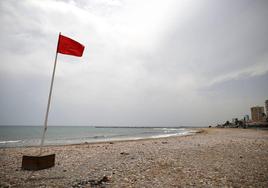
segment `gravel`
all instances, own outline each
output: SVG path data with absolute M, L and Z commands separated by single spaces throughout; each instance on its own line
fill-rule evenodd
M 108 187 L 216 187 L 268 187 L 268 131 L 252 129 L 224 129 L 208 128 L 193 136 L 174 137 L 157 139 L 100 143 L 91 144 L 87 143 L 75 145 L 59 146 L 48 146 L 44 148 L 47 154 L 52 153 L 56 153 L 56 165 L 52 168 L 33 172 L 21 170 L 21 165 L 22 155 L 37 155 L 40 150 L 36 147 L 12 148 L 4 148 L 0 149 L 0 187 Z

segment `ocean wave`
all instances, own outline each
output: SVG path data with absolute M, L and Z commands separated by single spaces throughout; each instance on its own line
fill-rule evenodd
M 149 137 L 151 138 L 162 138 L 174 136 L 180 136 L 191 135 L 196 133 L 196 131 L 187 131 L 178 133 L 166 134 L 162 134 Z
M 186 129 L 184 128 L 154 128 L 154 130 L 158 130 L 169 131 L 182 131 Z
M 11 140 L 9 141 L 0 141 L 0 144 L 15 143 L 21 142 L 21 140 Z
M 165 134 L 152 136 L 149 138 L 162 138 L 174 136 L 181 135 L 177 133 L 173 133 L 175 134 Z

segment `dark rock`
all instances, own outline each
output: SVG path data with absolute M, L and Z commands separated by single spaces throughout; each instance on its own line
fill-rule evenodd
M 167 144 L 169 142 L 163 141 L 162 144 Z
M 111 176 L 104 176 L 99 180 L 91 180 L 93 179 L 85 180 L 77 180 L 76 179 L 75 184 L 72 185 L 73 188 L 86 187 L 87 184 L 90 184 L 91 187 L 102 187 L 105 185 L 102 185 L 110 181 L 111 181 Z
M 130 154 L 126 152 L 122 152 L 119 154 L 124 155 L 128 155 Z
M 109 182 L 111 179 L 112 178 L 108 176 L 104 176 L 100 181 L 101 182 Z

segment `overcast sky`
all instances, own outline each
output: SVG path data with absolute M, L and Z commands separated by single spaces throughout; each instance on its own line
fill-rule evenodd
M 250 114 L 250 107 L 254 105 L 263 105 L 268 95 L 268 0 L 157 0 L 83 0 L 61 1 L 17 0 L 1 0 L 0 8 L 0 125 L 43 125 L 58 36 L 59 31 L 85 45 L 84 55 L 80 58 L 59 54 L 48 125 L 115 125 L 168 126 L 172 125 L 183 126 L 205 126 L 223 122 L 235 117 L 242 118 L 246 114 Z

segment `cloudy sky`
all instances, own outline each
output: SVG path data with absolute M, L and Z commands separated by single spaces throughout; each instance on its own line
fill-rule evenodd
M 57 42 L 59 32 L 76 40 L 85 45 L 84 56 L 80 58 L 59 54 L 49 120 L 49 125 L 147 125 L 151 126 L 180 125 L 206 125 L 221 123 L 234 117 L 242 118 L 246 114 L 250 114 L 250 107 L 254 105 L 263 105 L 268 96 L 268 0 L 262 0 L 159 0 L 83 0 L 57 1 L 21 0 L 1 0 L 0 5 L 0 105 L 0 125 L 43 125 Z

